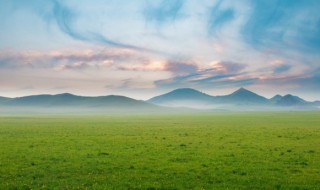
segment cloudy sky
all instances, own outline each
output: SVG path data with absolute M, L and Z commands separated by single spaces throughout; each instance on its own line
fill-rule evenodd
M 166 0 L 27 0 L 0 0 L 0 95 L 13 97 L 34 94 L 52 94 L 68 92 L 76 94 L 92 96 L 114 94 L 125 95 L 139 99 L 145 99 L 178 88 L 191 87 L 214 95 L 230 93 L 241 86 L 268 97 L 278 94 L 292 93 L 309 100 L 320 99 L 320 0 Z

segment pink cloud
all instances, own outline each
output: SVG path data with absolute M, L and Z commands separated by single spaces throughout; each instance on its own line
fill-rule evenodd
M 90 67 L 112 66 L 114 63 L 133 62 L 145 62 L 149 60 L 148 55 L 135 51 L 126 49 L 112 48 L 107 49 L 99 50 L 65 50 L 67 51 L 59 50 L 46 52 L 38 51 L 20 51 L 4 50 L 0 52 L 0 67 L 21 68 L 25 67 L 46 68 L 60 68 L 60 70 L 71 69 L 82 69 Z
M 191 60 L 188 60 L 184 61 L 168 61 L 165 65 L 165 70 L 166 70 L 179 75 L 193 73 L 198 71 L 199 69 L 197 65 L 192 61 Z
M 118 66 L 117 69 L 121 70 L 132 71 L 166 71 L 165 64 L 167 64 L 163 61 L 149 61 L 147 62 L 135 64 L 130 64 Z
M 221 74 L 236 73 L 243 70 L 247 67 L 245 64 L 238 63 L 225 61 L 215 61 L 211 63 L 212 68 L 217 72 Z

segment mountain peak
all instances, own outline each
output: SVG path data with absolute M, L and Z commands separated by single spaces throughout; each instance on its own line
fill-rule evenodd
M 56 94 L 56 96 L 61 96 L 65 97 L 72 96 L 76 96 L 76 95 L 69 93 L 62 93 L 60 94 Z
M 284 97 L 278 94 L 274 96 L 273 95 L 272 99 L 275 98 L 281 98 Z
M 179 93 L 177 92 L 182 93 L 199 93 L 204 94 L 204 93 L 198 90 L 191 88 L 178 88 L 180 89 L 176 89 L 168 93 Z
M 231 94 L 256 94 L 242 87 L 240 88 Z
M 282 99 L 288 99 L 301 102 L 307 102 L 301 98 L 297 96 L 295 96 L 291 94 L 288 94 L 284 96 L 283 95 Z
M 307 103 L 306 101 L 297 96 L 291 95 L 292 94 L 288 94 L 282 97 L 277 102 L 278 105 L 289 106 L 299 105 L 303 105 Z
M 271 98 L 270 97 L 270 101 L 273 103 L 276 103 L 282 99 L 284 97 L 278 94 L 276 95 Z
M 282 97 L 286 98 L 291 98 L 295 97 L 291 94 L 288 94 Z
M 287 99 L 293 99 L 301 102 L 305 102 L 306 101 L 301 98 L 297 96 L 295 96 L 291 94 L 288 94 L 286 95 L 282 98 Z
M 240 88 L 234 92 L 228 95 L 224 96 L 225 102 L 236 102 L 241 104 L 245 104 L 249 103 L 258 104 L 267 103 L 267 99 L 266 98 L 259 95 L 242 87 Z
M 157 96 L 147 101 L 158 104 L 161 104 L 165 102 L 173 102 L 190 101 L 188 102 L 195 101 L 202 101 L 200 102 L 206 101 L 210 101 L 213 97 L 209 95 L 194 89 L 190 88 L 180 88 L 159 96 Z

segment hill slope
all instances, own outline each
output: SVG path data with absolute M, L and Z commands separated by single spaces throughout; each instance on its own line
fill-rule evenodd
M 276 105 L 285 106 L 303 106 L 308 105 L 308 102 L 304 100 L 297 96 L 294 96 L 290 94 L 284 96 L 276 102 Z
M 214 97 L 191 88 L 180 88 L 182 89 L 177 89 L 165 94 L 158 96 L 152 98 L 148 100 L 148 102 L 159 105 L 169 106 L 180 107 L 186 107 L 199 108 L 211 103 L 213 101 Z
M 229 104 L 247 104 L 245 105 L 252 104 L 252 105 L 259 104 L 268 104 L 269 100 L 248 90 L 241 88 L 234 92 L 228 95 L 222 96 L 211 96 L 193 89 L 187 88 L 183 89 L 178 89 L 162 95 L 151 98 L 148 102 L 161 105 L 172 106 L 181 106 L 190 107 L 190 105 L 193 107 L 201 107 L 205 106 L 208 107 L 216 105 Z
M 10 100 L 12 98 L 1 97 L 0 95 L 0 104 L 3 103 L 4 103 Z
M 228 95 L 218 96 L 212 96 L 193 89 L 187 88 L 178 89 L 162 95 L 151 98 L 148 102 L 159 105 L 174 107 L 181 107 L 200 108 L 220 110 L 239 110 L 237 111 L 246 110 L 281 110 L 304 109 L 310 109 L 314 110 L 319 103 L 318 101 L 312 102 L 308 102 L 296 96 L 290 95 L 283 96 L 277 95 L 269 99 L 266 98 L 244 88 L 241 88 L 232 93 Z
M 245 105 L 252 104 L 252 105 L 259 104 L 267 104 L 270 102 L 266 98 L 250 91 L 244 88 L 241 88 L 228 95 L 222 96 L 217 96 L 215 102 L 218 103 L 237 104 L 247 104 Z
M 127 110 L 155 109 L 159 109 L 156 105 L 150 104 L 146 102 L 133 99 L 123 96 L 118 96 L 112 95 L 108 96 L 92 97 L 77 96 L 72 94 L 64 93 L 66 94 L 48 95 L 38 95 L 21 97 L 17 98 L 13 98 L 6 101 L 0 102 L 1 107 L 39 108 L 52 109 L 83 109 L 90 108 L 92 111 L 93 109 L 100 110 L 120 110 L 118 109 Z
M 313 104 L 317 106 L 320 106 L 320 101 L 314 101 Z
M 279 100 L 283 98 L 284 97 L 280 95 L 276 95 L 269 99 L 269 100 L 272 104 L 276 104 Z

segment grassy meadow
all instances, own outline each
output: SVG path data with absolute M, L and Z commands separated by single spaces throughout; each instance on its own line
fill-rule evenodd
M 169 114 L 104 115 L 96 116 L 85 115 L 73 116 L 29 116 L 0 116 L 0 189 L 179 189 L 320 189 L 320 112 L 302 112 L 272 113 L 219 113 Z

